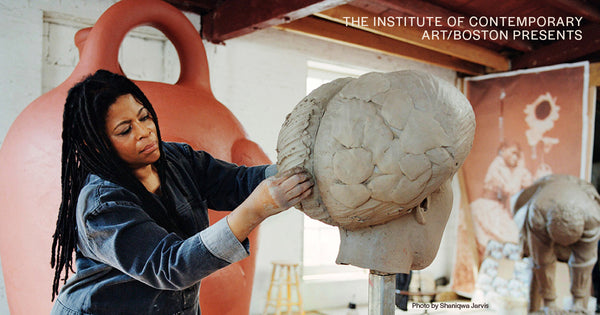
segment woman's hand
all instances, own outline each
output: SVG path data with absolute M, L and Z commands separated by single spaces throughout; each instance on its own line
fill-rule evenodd
M 305 198 L 311 194 L 313 185 L 310 174 L 300 167 L 296 167 L 280 174 L 268 178 L 263 181 L 248 198 L 263 208 L 265 217 L 271 216 L 296 205 Z
M 241 241 L 245 239 L 252 230 L 265 219 L 268 217 L 281 212 L 297 204 L 302 200 L 311 194 L 313 183 L 310 174 L 302 168 L 298 167 L 268 178 L 261 182 L 250 195 L 241 205 L 228 215 L 227 219 L 230 227 L 235 236 Z

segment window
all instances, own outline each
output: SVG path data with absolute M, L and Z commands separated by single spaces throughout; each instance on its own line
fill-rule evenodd
M 365 279 L 368 277 L 368 271 L 357 267 L 337 265 L 335 262 L 339 247 L 339 233 L 338 228 L 304 216 L 303 276 L 303 281 L 333 281 L 340 280 Z M 306 86 L 308 94 L 320 86 L 335 79 L 345 77 L 357 77 L 370 71 L 344 67 L 325 63 L 309 61 L 308 66 Z

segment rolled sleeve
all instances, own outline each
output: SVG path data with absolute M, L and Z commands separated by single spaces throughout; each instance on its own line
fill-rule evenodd
M 227 221 L 226 217 L 199 233 L 199 237 L 211 254 L 229 263 L 234 263 L 249 256 L 249 244 L 248 239 L 241 243 L 240 243 L 231 230 Z
M 278 170 L 277 165 L 275 164 L 274 164 L 267 166 L 265 169 L 265 178 L 273 176 L 277 174 Z

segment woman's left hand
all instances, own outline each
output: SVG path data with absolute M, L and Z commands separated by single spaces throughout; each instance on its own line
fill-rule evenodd
M 261 182 L 247 200 L 253 201 L 264 210 L 263 214 L 265 218 L 280 212 L 294 206 L 311 194 L 313 184 L 311 176 L 307 171 L 299 167 L 297 167 L 268 178 Z
M 261 182 L 241 205 L 228 215 L 228 222 L 232 231 L 240 241 L 246 238 L 255 227 L 268 217 L 281 212 L 297 204 L 302 200 L 311 194 L 313 184 L 311 175 L 303 168 L 297 167 L 271 177 L 267 178 Z

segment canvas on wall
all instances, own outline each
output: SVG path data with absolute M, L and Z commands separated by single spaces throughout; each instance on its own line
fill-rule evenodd
M 465 93 L 473 107 L 477 123 L 473 147 L 463 166 L 463 175 L 472 224 L 471 229 L 461 229 L 473 231 L 478 256 L 475 261 L 480 262 L 484 255 L 486 245 L 491 240 L 502 242 L 518 243 L 519 228 L 514 221 L 510 203 L 511 197 L 536 179 L 552 173 L 565 174 L 588 178 L 589 162 L 587 108 L 589 63 L 585 62 L 468 78 L 465 82 Z M 461 280 L 459 275 L 473 275 L 468 262 L 457 261 L 453 274 L 459 278 L 454 280 L 454 290 L 461 292 L 471 292 L 473 279 Z M 469 243 L 459 240 L 457 247 Z M 460 225 L 471 223 L 464 219 Z M 458 248 L 458 252 L 470 250 Z

